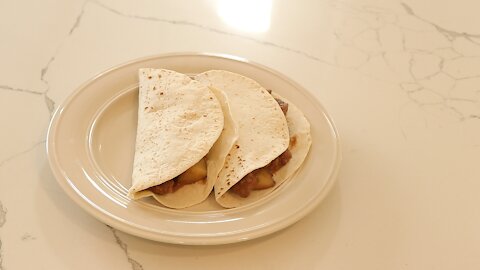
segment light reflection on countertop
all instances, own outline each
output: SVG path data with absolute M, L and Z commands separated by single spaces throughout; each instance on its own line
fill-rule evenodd
M 240 1 L 224 0 L 218 0 L 217 7 L 217 13 L 227 25 L 229 25 L 241 31 L 248 32 L 267 32 L 270 26 L 272 4 L 272 0 L 244 0 Z

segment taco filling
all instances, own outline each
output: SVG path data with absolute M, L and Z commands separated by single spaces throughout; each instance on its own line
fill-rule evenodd
M 173 179 L 165 182 L 161 184 L 148 188 L 148 190 L 158 195 L 163 195 L 174 192 L 186 185 L 195 183 L 199 181 L 206 181 L 207 175 L 207 168 L 206 159 L 204 156 L 201 160 L 181 174 Z

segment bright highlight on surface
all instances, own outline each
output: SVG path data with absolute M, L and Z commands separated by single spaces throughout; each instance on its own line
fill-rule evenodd
M 272 4 L 272 0 L 218 0 L 218 15 L 229 25 L 242 31 L 251 32 L 264 32 L 268 30 L 270 26 Z

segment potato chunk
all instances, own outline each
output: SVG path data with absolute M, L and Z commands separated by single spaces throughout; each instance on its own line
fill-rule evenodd
M 177 181 L 181 184 L 191 184 L 198 181 L 205 179 L 207 175 L 207 170 L 205 158 L 202 158 L 199 162 L 194 165 L 183 173 L 179 175 Z
M 256 175 L 257 179 L 257 183 L 255 185 L 253 189 L 255 190 L 266 189 L 274 186 L 275 185 L 275 181 L 273 180 L 272 175 L 268 169 L 263 168 L 258 170 L 257 169 Z

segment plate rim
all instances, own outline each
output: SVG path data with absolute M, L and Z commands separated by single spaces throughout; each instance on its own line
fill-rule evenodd
M 270 234 L 283 229 L 299 221 L 317 207 L 322 200 L 327 196 L 336 182 L 342 159 L 342 148 L 338 131 L 333 120 L 322 104 L 310 91 L 291 79 L 287 76 L 271 68 L 245 58 L 233 55 L 221 53 L 195 52 L 175 52 L 169 53 L 155 54 L 141 57 L 117 64 L 96 74 L 82 83 L 64 99 L 55 110 L 48 126 L 46 144 L 45 146 L 50 168 L 57 182 L 68 196 L 82 209 L 94 217 L 107 225 L 122 231 L 139 237 L 156 241 L 174 244 L 193 245 L 213 245 L 226 244 L 246 241 Z M 180 239 L 177 235 L 160 234 L 145 230 L 139 229 L 143 226 L 137 224 L 133 224 L 127 220 L 123 219 L 112 214 L 93 202 L 78 190 L 72 182 L 64 177 L 60 170 L 61 166 L 54 153 L 55 147 L 55 135 L 58 128 L 58 122 L 62 115 L 64 109 L 89 85 L 110 72 L 135 63 L 160 58 L 175 57 L 178 56 L 189 56 L 196 57 L 200 56 L 218 58 L 227 60 L 231 60 L 256 67 L 265 70 L 274 75 L 281 78 L 296 88 L 301 89 L 301 93 L 311 100 L 315 100 L 315 105 L 319 107 L 323 113 L 330 127 L 335 143 L 335 150 L 334 164 L 324 186 L 319 194 L 313 198 L 307 207 L 284 218 L 279 221 L 268 226 L 260 226 L 248 231 L 248 236 L 244 236 L 237 234 L 209 237 L 204 235 L 198 236 L 188 236 L 188 239 Z

